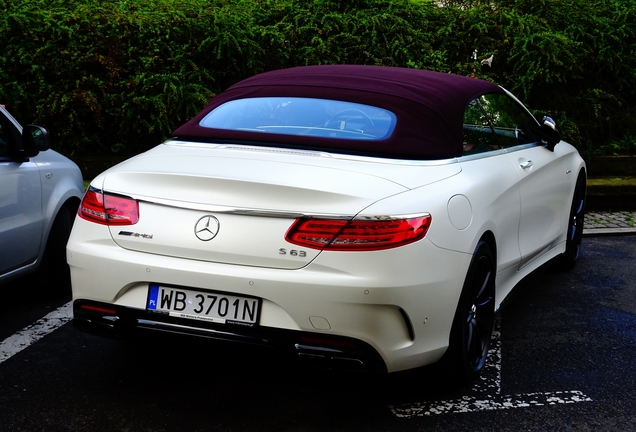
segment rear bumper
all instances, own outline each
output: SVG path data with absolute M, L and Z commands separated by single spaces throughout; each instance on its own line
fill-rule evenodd
M 159 332 L 233 342 L 276 349 L 283 354 L 294 356 L 301 362 L 317 368 L 366 372 L 387 372 L 387 367 L 378 352 L 368 344 L 362 341 L 346 337 L 266 327 L 258 327 L 248 328 L 240 326 L 202 322 L 194 325 L 190 320 L 166 316 L 137 309 L 98 302 L 78 299 L 73 302 L 73 326 L 79 330 L 111 338 L 123 339 L 145 332 Z
M 383 369 L 392 372 L 415 368 L 439 361 L 447 349 L 453 318 L 471 255 L 439 248 L 426 239 L 395 249 L 365 253 L 324 253 L 301 269 L 293 270 L 235 265 L 146 253 L 120 248 L 110 238 L 105 227 L 77 218 L 67 248 L 67 260 L 71 269 L 73 296 L 78 305 L 89 301 L 115 309 L 111 315 L 76 307 L 76 325 L 98 331 L 106 330 L 114 335 L 140 329 L 199 335 L 219 339 L 280 347 L 297 355 L 331 363 L 344 358 L 362 359 L 368 370 Z M 221 324 L 186 321 L 178 317 L 168 318 L 145 310 L 151 284 L 262 299 L 257 328 L 231 327 Z M 355 353 L 331 346 L 326 347 L 346 352 L 333 354 L 303 342 L 302 335 L 317 335 L 334 340 L 356 341 Z M 382 361 L 373 360 L 378 354 Z

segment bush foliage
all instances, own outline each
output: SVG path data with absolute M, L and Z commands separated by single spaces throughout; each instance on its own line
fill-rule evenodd
M 424 68 L 481 77 L 504 85 L 538 113 L 550 113 L 557 120 L 565 136 L 586 155 L 636 152 L 636 129 L 636 0 L 449 0 L 442 2 L 422 0 L 129 0 L 109 2 L 101 0 L 0 0 L 0 45 L 0 100 L 23 122 L 41 123 L 51 131 L 56 148 L 69 156 L 106 155 L 121 149 L 124 154 L 135 154 L 157 144 L 182 123 L 196 114 L 214 95 L 240 79 L 267 70 L 309 64 L 350 63 Z M 482 65 L 480 61 L 493 55 L 492 66 Z

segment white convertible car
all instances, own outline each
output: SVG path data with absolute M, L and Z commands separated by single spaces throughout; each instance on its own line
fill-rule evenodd
M 570 268 L 579 255 L 585 203 L 586 166 L 574 147 L 562 141 L 550 117 L 538 122 L 520 102 L 500 86 L 482 80 L 415 69 L 342 65 L 299 67 L 260 74 L 236 84 L 214 98 L 200 114 L 176 130 L 170 140 L 99 175 L 92 182 L 82 201 L 66 252 L 72 275 L 75 327 L 117 337 L 150 329 L 276 347 L 325 367 L 394 372 L 444 360 L 462 377 L 475 378 L 486 362 L 495 312 L 520 279 L 551 260 Z

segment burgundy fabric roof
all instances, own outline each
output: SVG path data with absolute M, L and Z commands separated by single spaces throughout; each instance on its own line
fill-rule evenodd
M 392 67 L 351 65 L 323 65 L 298 67 L 268 72 L 245 79 L 216 96 L 198 115 L 174 131 L 172 135 L 180 139 L 213 142 L 247 142 L 251 144 L 266 143 L 272 145 L 405 159 L 439 159 L 450 158 L 462 155 L 462 133 L 464 112 L 467 105 L 474 98 L 487 93 L 504 93 L 500 87 L 487 81 L 455 75 L 423 70 Z M 380 107 L 393 112 L 397 118 L 395 129 L 389 138 L 376 141 L 297 136 L 207 128 L 199 125 L 200 120 L 213 109 L 227 101 L 251 97 L 263 97 L 268 96 L 294 96 L 342 100 Z

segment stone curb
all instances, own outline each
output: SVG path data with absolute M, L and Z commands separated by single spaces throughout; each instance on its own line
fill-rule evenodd
M 621 235 L 636 234 L 636 211 L 590 211 L 585 216 L 583 236 L 602 236 Z
M 598 236 L 612 236 L 625 235 L 636 234 L 636 228 L 596 228 L 586 229 L 584 228 L 583 232 L 583 236 L 589 237 Z

